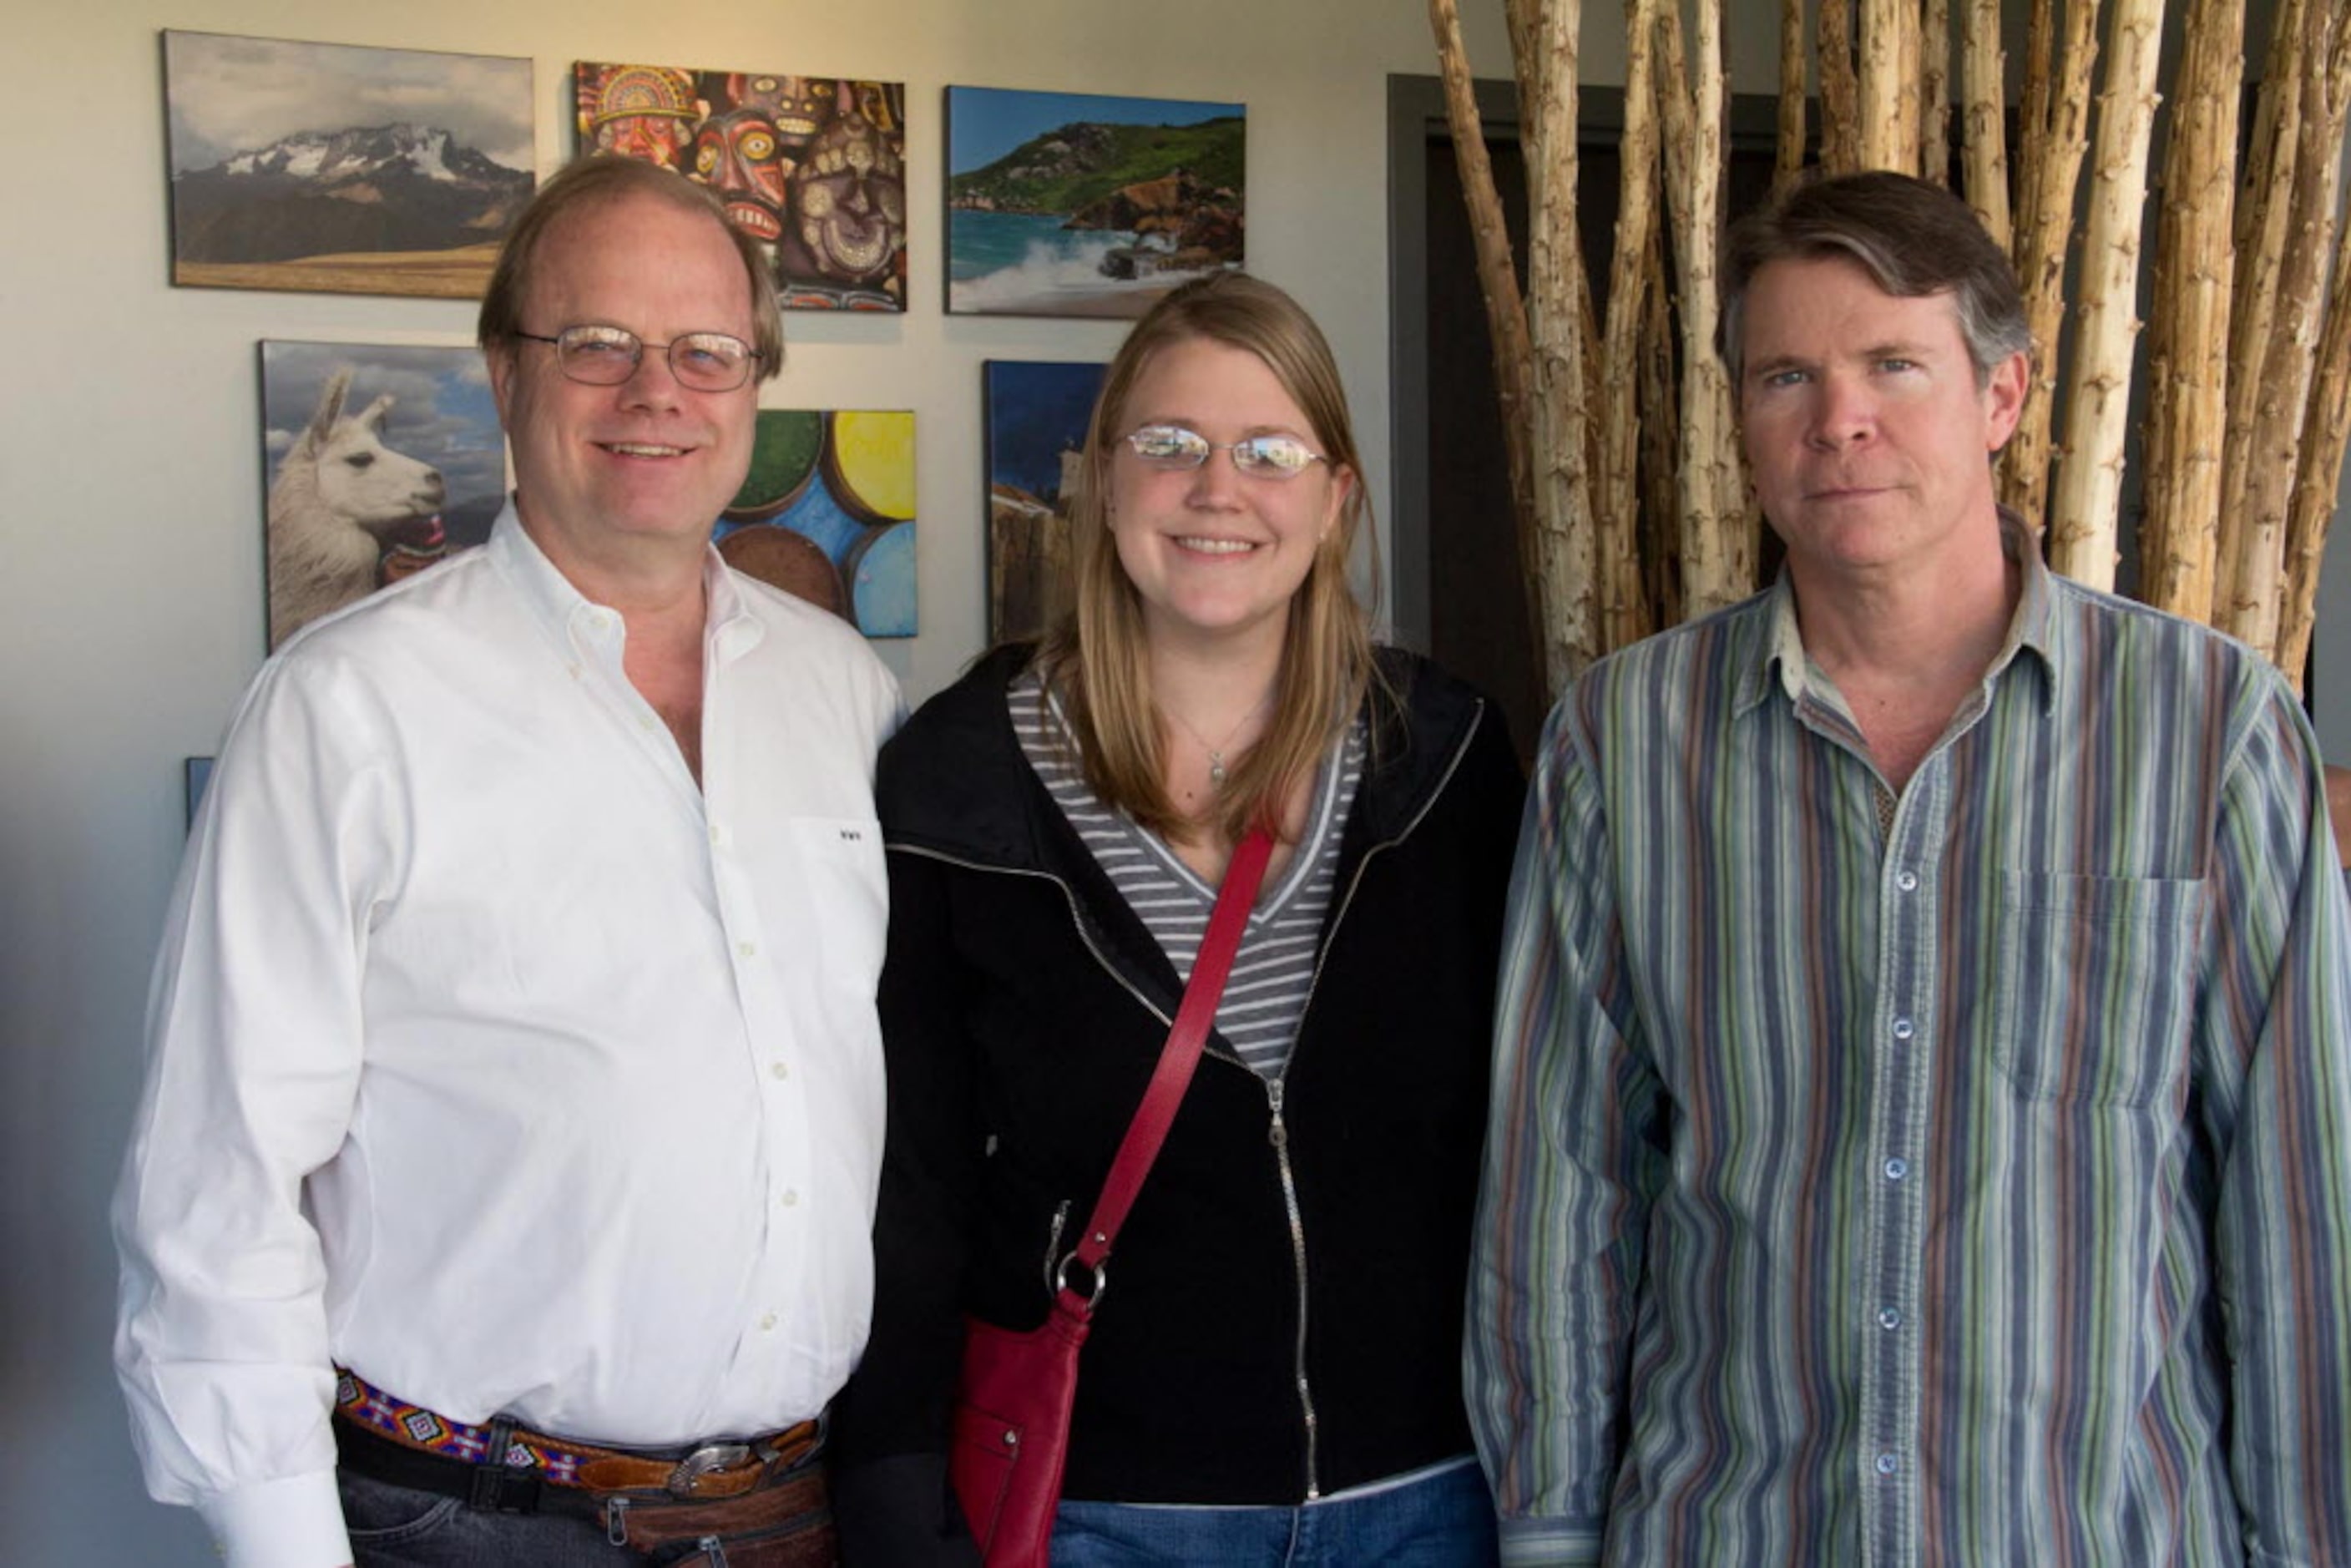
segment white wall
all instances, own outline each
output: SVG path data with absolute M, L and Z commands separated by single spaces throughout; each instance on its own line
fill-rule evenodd
M 419 0 L 362 8 L 248 0 L 36 0 L 12 7 L 7 51 L 75 104 L 26 116 L 0 173 L 0 317 L 15 375 L 0 453 L 0 1455 L 5 1560 L 173 1566 L 212 1560 L 191 1517 L 142 1500 L 108 1363 L 114 1267 L 103 1212 L 141 1070 L 140 1022 L 149 959 L 182 839 L 181 758 L 213 751 L 227 708 L 259 661 L 263 646 L 256 340 L 270 338 L 457 343 L 468 339 L 470 307 L 446 302 L 169 287 L 158 31 L 163 27 L 534 57 L 542 169 L 569 155 L 568 70 L 577 57 L 903 79 L 910 90 L 911 311 L 894 319 L 791 317 L 792 361 L 766 399 L 776 405 L 912 407 L 918 413 L 922 637 L 884 649 L 916 697 L 938 688 L 979 648 L 984 624 L 978 365 L 986 357 L 1107 358 L 1122 329 L 1113 324 L 946 318 L 940 299 L 941 89 L 950 84 L 1239 99 L 1248 105 L 1251 267 L 1298 293 L 1332 336 L 1364 432 L 1387 428 L 1383 121 L 1387 73 L 1433 68 L 1426 11 L 1417 0 L 854 0 L 853 5 L 726 0 L 657 7 L 634 0 Z M 1472 56 L 1489 76 L 1508 72 L 1497 0 L 1471 0 Z M 1385 496 L 1384 459 L 1373 457 L 1374 495 Z

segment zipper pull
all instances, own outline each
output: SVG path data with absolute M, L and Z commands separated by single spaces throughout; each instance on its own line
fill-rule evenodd
M 1277 1150 L 1286 1149 L 1287 1133 L 1283 1116 L 1284 1082 L 1279 1078 L 1267 1082 L 1267 1091 L 1270 1107 L 1271 1118 L 1269 1133 L 1270 1143 Z
M 1066 1198 L 1059 1204 L 1054 1212 L 1048 1245 L 1043 1260 L 1042 1276 L 1047 1295 L 1050 1297 L 1058 1293 L 1057 1279 L 1060 1264 L 1060 1242 L 1062 1236 L 1071 1201 Z

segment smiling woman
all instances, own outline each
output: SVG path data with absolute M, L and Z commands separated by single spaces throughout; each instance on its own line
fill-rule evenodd
M 1499 922 L 1521 787 L 1513 751 L 1487 703 L 1421 660 L 1374 649 L 1346 569 L 1365 511 L 1344 394 L 1323 336 L 1286 293 L 1235 273 L 1180 287 L 1141 320 L 1108 371 L 1090 423 L 1072 515 L 1076 607 L 1041 646 L 1001 649 L 919 712 L 883 753 L 876 786 L 892 860 L 892 936 L 882 993 L 892 1122 L 876 1236 L 876 1316 L 862 1372 L 835 1410 L 844 1559 L 910 1564 L 968 1551 L 963 1518 L 941 1507 L 962 1321 L 1019 1333 L 1043 1317 L 1127 1127 L 1202 972 L 1205 934 L 1238 843 L 1275 845 L 1224 988 L 1203 993 L 1215 1025 L 1146 1181 L 1083 1354 L 1051 1554 L 1056 1563 L 1270 1561 L 1303 1524 L 1343 1544 L 1328 1561 L 1480 1564 L 1494 1559 L 1492 1508 L 1468 1445 L 1458 1366 Z

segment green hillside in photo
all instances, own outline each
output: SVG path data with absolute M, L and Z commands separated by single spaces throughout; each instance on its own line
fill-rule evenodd
M 1233 115 L 1182 127 L 1076 122 L 1038 136 L 984 168 L 950 176 L 948 193 L 950 205 L 1028 213 L 1072 214 L 1122 188 L 1186 168 L 1208 186 L 1240 190 L 1243 182 L 1245 120 Z

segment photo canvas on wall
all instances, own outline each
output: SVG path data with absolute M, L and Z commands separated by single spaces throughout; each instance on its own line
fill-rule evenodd
M 906 296 L 904 84 L 838 78 L 582 61 L 575 63 L 576 120 L 580 150 L 611 152 L 676 169 L 718 193 L 736 225 L 757 239 L 771 259 L 785 309 L 903 311 Z
M 947 89 L 947 305 L 952 313 L 1135 318 L 1175 285 L 1206 271 L 1242 266 L 1245 222 L 1245 110 L 1241 104 L 953 87 Z
M 476 349 L 268 341 L 261 345 L 269 646 L 273 650 L 302 625 L 486 538 L 507 491 L 503 441 L 483 359 Z
M 1048 630 L 1071 605 L 1071 514 L 1089 419 L 1107 367 L 1099 363 L 989 361 L 983 364 L 985 438 L 987 491 L 988 635 L 991 642 L 1034 639 Z
M 719 553 L 736 569 L 841 615 L 870 637 L 912 637 L 920 630 L 917 612 L 914 414 L 906 411 L 762 411 L 758 412 L 754 452 L 746 481 L 715 530 Z
M 163 36 L 170 171 L 172 280 L 176 285 L 476 298 L 485 291 L 502 235 L 536 185 L 530 60 L 168 30 Z

